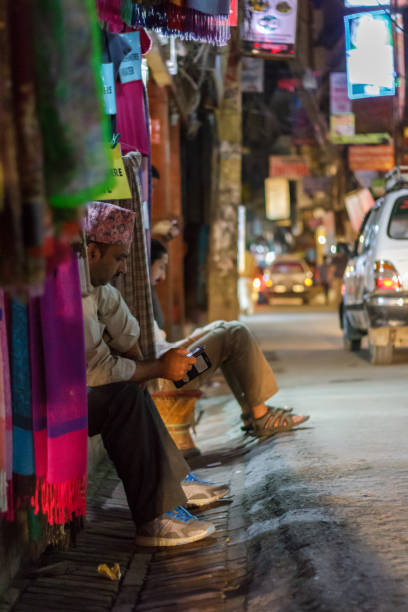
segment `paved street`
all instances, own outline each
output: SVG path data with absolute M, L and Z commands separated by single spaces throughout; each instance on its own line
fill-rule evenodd
M 248 599 L 248 610 L 408 610 L 408 445 L 407 352 L 396 354 L 395 365 L 384 367 L 369 365 L 367 351 L 351 354 L 344 351 L 335 313 L 311 308 L 280 307 L 247 320 L 271 358 L 281 386 L 275 403 L 290 405 L 312 417 L 305 429 L 261 444 L 246 457 L 244 506 L 250 521 L 245 537 L 250 544 L 252 577 Z

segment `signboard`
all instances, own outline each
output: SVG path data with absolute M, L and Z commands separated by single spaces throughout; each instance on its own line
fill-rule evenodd
M 321 193 L 330 194 L 332 183 L 332 178 L 324 176 L 318 177 L 313 176 L 309 176 L 302 179 L 302 184 L 303 190 L 307 195 L 312 196 L 317 193 Z
M 330 138 L 336 138 L 336 136 L 355 136 L 355 116 L 352 112 L 347 114 L 337 115 L 331 115 L 330 120 Z
M 241 85 L 241 92 L 249 92 L 262 93 L 264 90 L 264 59 L 253 57 L 243 57 L 242 60 Z
M 266 213 L 266 217 L 271 220 L 284 220 L 290 218 L 290 200 L 289 183 L 287 179 L 283 178 L 267 178 L 265 181 L 265 193 Z
M 231 0 L 230 5 L 230 12 L 228 22 L 229 27 L 234 27 L 238 25 L 238 0 Z
M 331 141 L 335 144 L 347 145 L 348 144 L 370 144 L 374 145 L 385 144 L 391 142 L 391 138 L 389 134 L 385 133 L 371 133 L 367 134 L 344 135 L 336 134 L 331 135 Z
M 105 193 L 94 199 L 98 200 L 108 200 L 131 199 L 132 197 L 126 173 L 121 155 L 120 147 L 117 145 L 112 152 L 112 166 L 111 171 L 115 179 L 115 183 L 112 188 Z
M 352 103 L 348 96 L 347 76 L 346 72 L 335 72 L 330 74 L 330 113 L 333 115 L 352 113 Z
M 296 38 L 298 0 L 245 0 L 243 22 L 241 29 L 241 37 L 244 49 L 257 54 L 261 53 L 271 56 L 290 56 L 294 54 Z
M 295 180 L 309 175 L 309 166 L 307 161 L 300 156 L 293 155 L 289 156 L 269 156 L 269 177 L 280 177 Z
M 369 190 L 367 189 L 360 190 L 357 190 L 346 195 L 345 200 L 345 206 L 350 219 L 351 224 L 356 233 L 359 231 L 362 222 L 365 215 L 375 202 Z
M 364 170 L 375 170 L 385 172 L 391 170 L 394 166 L 394 147 L 392 143 L 388 145 L 368 146 L 353 146 L 349 147 L 348 154 L 349 167 L 351 171 Z
M 348 8 L 373 7 L 386 6 L 390 6 L 391 0 L 345 0 L 345 7 Z
M 369 12 L 351 14 L 344 17 L 346 41 L 346 59 L 349 99 L 395 95 L 394 57 L 392 23 L 389 14 L 383 11 L 371 11 Z
M 161 140 L 161 124 L 160 119 L 157 119 L 151 118 L 150 123 L 150 132 L 151 144 L 160 144 Z

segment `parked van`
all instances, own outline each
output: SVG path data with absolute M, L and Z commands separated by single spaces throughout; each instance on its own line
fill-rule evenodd
M 395 169 L 386 175 L 386 195 L 377 201 L 374 206 L 366 215 L 344 274 L 342 321 L 345 348 L 352 351 L 359 350 L 363 336 L 368 335 L 370 358 L 372 364 L 388 364 L 392 362 L 394 347 L 408 347 L 408 167 L 403 166 Z

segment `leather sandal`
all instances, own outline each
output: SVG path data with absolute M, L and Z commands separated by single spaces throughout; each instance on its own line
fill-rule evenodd
M 253 419 L 253 428 L 254 434 L 258 437 L 267 437 L 286 432 L 291 430 L 299 426 L 309 420 L 310 416 L 302 416 L 301 420 L 295 421 L 291 413 L 283 409 L 271 409 L 268 406 L 268 412 L 262 417 L 258 419 Z
M 241 426 L 241 430 L 247 433 L 253 431 L 253 422 L 254 420 L 251 412 L 244 412 L 240 415 L 244 425 Z M 267 404 L 268 411 L 277 413 L 279 411 L 283 413 L 288 413 L 288 414 L 293 412 L 293 408 L 280 408 L 268 405 Z

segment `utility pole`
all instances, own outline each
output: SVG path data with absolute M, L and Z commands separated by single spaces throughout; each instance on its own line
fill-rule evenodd
M 237 42 L 238 34 L 234 28 L 229 47 L 228 65 L 225 80 L 223 101 L 216 113 L 218 143 L 217 168 L 213 168 L 216 186 L 211 204 L 210 219 L 210 247 L 208 275 L 208 291 L 209 321 L 220 319 L 230 320 L 237 319 L 239 315 L 237 256 L 238 224 L 238 206 L 241 200 L 242 122 L 241 85 L 241 63 Z

